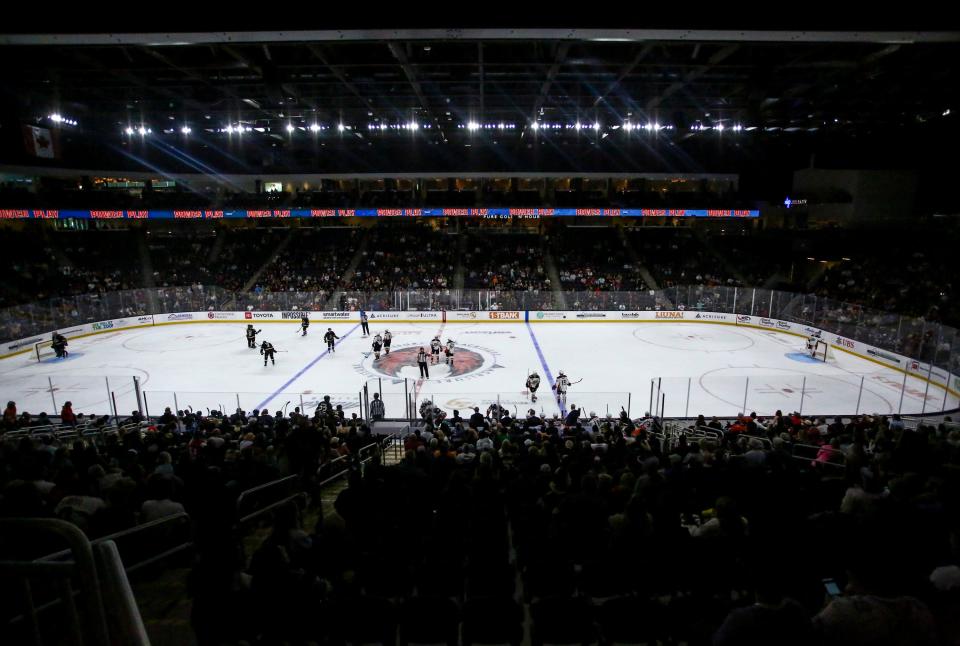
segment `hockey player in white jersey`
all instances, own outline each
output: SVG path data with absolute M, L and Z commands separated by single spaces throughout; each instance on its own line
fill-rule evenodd
M 383 346 L 383 341 L 381 336 L 378 332 L 374 337 L 372 343 L 372 348 L 374 355 L 375 362 L 380 359 L 381 350 Z
M 532 402 L 536 402 L 537 400 L 536 392 L 540 384 L 540 378 L 536 371 L 533 371 L 528 377 L 526 381 L 526 387 L 528 391 Z
M 808 353 L 813 354 L 816 349 L 817 343 L 820 339 L 820 333 L 812 333 L 806 342 L 806 349 Z
M 454 357 L 455 345 L 453 339 L 448 339 L 445 352 L 446 356 L 446 363 L 453 367 L 454 363 Z
M 389 330 L 385 330 L 383 337 L 383 345 L 385 354 L 388 355 L 390 354 L 390 349 L 392 341 L 392 335 Z
M 559 403 L 565 403 L 568 387 L 574 384 L 579 383 L 582 379 L 577 380 L 576 382 L 572 382 L 568 376 L 561 370 L 559 373 L 553 388 L 556 391 L 557 397 Z
M 435 336 L 430 343 L 431 353 L 431 364 L 439 364 L 440 352 L 443 345 L 439 337 L 439 336 Z

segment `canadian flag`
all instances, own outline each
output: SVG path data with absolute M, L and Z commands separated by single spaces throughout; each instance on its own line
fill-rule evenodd
M 59 156 L 59 148 L 56 133 L 52 133 L 49 129 L 35 126 L 24 125 L 23 129 L 24 141 L 27 152 L 36 157 L 53 159 Z

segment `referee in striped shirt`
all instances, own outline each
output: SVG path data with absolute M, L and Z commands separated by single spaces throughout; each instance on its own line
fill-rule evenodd
M 428 355 L 422 346 L 419 350 L 417 357 L 417 361 L 420 371 L 420 376 L 429 379 L 428 360 Z

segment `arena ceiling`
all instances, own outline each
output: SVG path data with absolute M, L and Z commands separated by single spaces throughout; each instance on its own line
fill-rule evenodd
M 618 146 L 649 146 L 651 138 L 679 142 L 725 135 L 727 139 L 823 137 L 849 138 L 880 133 L 931 132 L 954 125 L 960 102 L 960 31 L 873 29 L 795 30 L 732 27 L 706 28 L 548 27 L 390 28 L 373 21 L 364 28 L 298 30 L 261 22 L 259 30 L 6 33 L 0 36 L 5 117 L 27 123 L 48 123 L 52 114 L 71 121 L 55 127 L 117 140 L 167 136 L 174 144 L 188 135 L 218 141 L 242 136 L 290 148 L 320 139 L 334 146 L 404 146 L 412 139 L 428 144 L 527 146 L 531 143 L 602 147 L 608 138 Z

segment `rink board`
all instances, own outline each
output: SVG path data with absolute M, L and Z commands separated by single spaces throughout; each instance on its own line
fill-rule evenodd
M 462 410 L 498 401 L 523 411 L 530 403 L 523 387 L 527 371 L 537 369 L 543 378 L 538 405 L 547 413 L 563 413 L 567 406 L 555 403 L 548 389 L 559 367 L 585 382 L 572 388 L 567 401 L 604 415 L 629 407 L 634 414 L 643 413 L 652 404 L 651 379 L 659 379 L 660 398 L 666 395 L 666 415 L 733 414 L 743 409 L 797 409 L 820 414 L 867 412 L 928 412 L 957 406 L 956 378 L 928 365 L 824 332 L 832 351 L 832 362 L 815 364 L 804 361 L 802 340 L 816 329 L 785 321 L 710 312 L 369 312 L 371 332 L 391 328 L 396 334 L 390 368 L 371 366 L 369 340 L 361 337 L 357 312 L 309 312 L 312 323 L 308 337 L 298 336 L 300 311 L 282 312 L 191 312 L 127 318 L 72 327 L 61 331 L 71 339 L 71 357 L 61 362 L 8 357 L 33 351 L 30 342 L 0 362 L 0 384 L 8 397 L 31 404 L 22 410 L 48 410 L 66 397 L 103 407 L 110 392 L 120 393 L 117 407 L 122 413 L 137 406 L 131 377 L 138 374 L 152 413 L 162 412 L 162 406 L 184 406 L 184 399 L 208 406 L 208 402 L 227 408 L 311 404 L 320 393 L 329 393 L 349 411 L 359 411 L 364 384 L 383 392 L 390 414 L 403 409 L 408 397 L 433 399 L 443 408 Z M 443 365 L 435 368 L 430 380 L 421 380 L 409 354 L 438 332 L 455 338 L 468 372 L 461 374 L 446 373 Z M 247 322 L 263 329 L 262 336 L 279 346 L 281 364 L 264 371 L 253 350 L 246 350 L 242 335 Z M 326 356 L 321 337 L 327 326 L 343 337 L 335 354 Z

